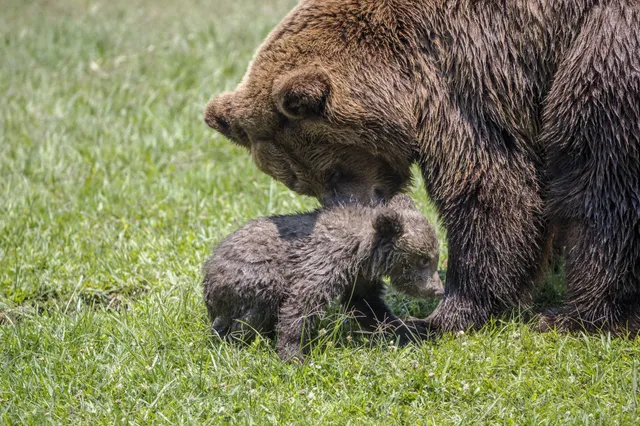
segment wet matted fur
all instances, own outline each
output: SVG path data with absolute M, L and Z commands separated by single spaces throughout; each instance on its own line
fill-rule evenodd
M 566 328 L 605 329 L 636 334 L 640 328 L 640 3 L 636 0 L 303 0 L 265 40 L 236 91 L 215 97 L 206 107 L 205 122 L 248 150 L 258 167 L 296 191 L 326 200 L 336 196 L 352 196 L 362 200 L 386 198 L 403 189 L 410 178 L 410 164 L 419 163 L 429 195 L 437 207 L 449 236 L 449 260 L 445 298 L 429 319 L 434 329 L 454 330 L 480 326 L 492 315 L 528 302 L 530 292 L 543 271 L 554 227 L 565 237 L 567 296 L 566 305 L 545 323 Z
M 384 291 L 383 277 L 388 276 L 395 289 L 410 296 L 428 298 L 442 295 L 443 289 L 438 273 L 439 243 L 434 229 L 407 195 L 398 195 L 386 206 L 371 207 L 355 204 L 338 204 L 309 213 L 268 217 L 253 220 L 220 243 L 204 266 L 204 297 L 215 332 L 223 337 L 237 335 L 247 339 L 257 332 L 268 333 L 277 329 L 277 351 L 282 359 L 303 358 L 301 348 L 305 349 L 316 318 L 323 313 L 331 302 L 340 297 L 349 310 L 357 310 L 357 318 L 365 329 L 374 330 L 380 321 L 396 326 L 394 331 L 405 341 L 418 331 L 397 320 L 383 299 Z

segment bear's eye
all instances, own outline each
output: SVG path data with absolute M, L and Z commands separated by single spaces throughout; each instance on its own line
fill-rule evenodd
M 296 175 L 294 174 L 290 174 L 286 176 L 286 178 L 281 182 L 283 182 L 285 186 L 294 191 L 296 190 L 297 182 L 298 184 L 298 179 Z
M 375 202 L 378 203 L 383 203 L 386 199 L 385 193 L 384 192 L 381 188 L 377 187 L 374 188 L 374 192 Z
M 340 184 L 344 184 L 349 182 L 353 182 L 356 178 L 356 177 L 353 173 L 348 171 L 343 167 L 338 167 L 331 172 L 328 177 L 327 182 L 330 186 L 334 187 Z

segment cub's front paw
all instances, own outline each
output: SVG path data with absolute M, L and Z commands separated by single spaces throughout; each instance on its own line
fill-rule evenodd
M 392 331 L 399 337 L 399 345 L 405 345 L 409 343 L 417 343 L 423 340 L 430 338 L 431 334 L 429 330 L 429 323 L 424 319 L 410 317 L 404 320 L 397 319 L 394 323 L 396 328 Z

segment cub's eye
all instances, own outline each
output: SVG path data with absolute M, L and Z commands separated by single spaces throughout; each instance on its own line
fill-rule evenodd
M 328 182 L 330 185 L 334 185 L 338 184 L 341 180 L 342 178 L 342 174 L 340 170 L 336 170 L 332 172 L 329 177 Z
M 418 262 L 419 266 L 423 268 L 426 268 L 430 266 L 431 260 L 423 257 L 424 258 L 420 258 Z

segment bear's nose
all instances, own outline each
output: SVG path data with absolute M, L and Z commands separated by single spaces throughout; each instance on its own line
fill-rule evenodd
M 232 141 L 244 146 L 248 146 L 249 140 L 247 134 L 242 127 L 238 125 L 235 115 L 233 103 L 233 93 L 224 93 L 209 101 L 205 109 L 205 113 L 204 120 L 207 125 L 225 136 Z
M 208 111 L 208 112 L 205 116 L 205 121 L 209 127 L 210 127 L 225 135 L 229 132 L 230 128 L 229 122 L 223 117 L 214 113 Z

